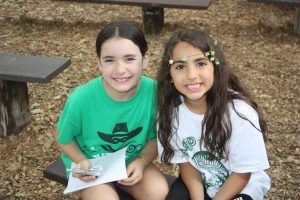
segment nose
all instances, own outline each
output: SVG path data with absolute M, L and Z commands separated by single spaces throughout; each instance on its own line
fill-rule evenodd
M 125 64 L 120 61 L 119 61 L 117 62 L 116 63 L 116 70 L 115 70 L 117 74 L 121 74 L 125 73 L 126 69 L 126 68 Z
M 197 71 L 196 67 L 192 64 L 189 64 L 187 67 L 187 72 L 186 70 L 187 76 L 187 77 L 189 80 L 193 80 L 197 78 Z

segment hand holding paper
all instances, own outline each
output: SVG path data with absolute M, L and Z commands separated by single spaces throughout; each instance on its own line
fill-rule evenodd
M 126 170 L 125 159 L 126 148 L 124 148 L 120 150 L 105 156 L 88 160 L 91 162 L 92 166 L 102 166 L 103 170 L 103 174 L 97 178 L 93 181 L 89 182 L 84 182 L 79 179 L 74 177 L 70 175 L 67 188 L 65 189 L 64 194 L 66 194 L 80 190 L 86 188 L 100 184 L 111 182 L 127 178 L 127 174 Z M 75 164 L 73 162 L 72 165 L 71 169 L 72 171 L 74 167 L 75 169 Z
M 132 186 L 136 184 L 142 180 L 144 168 L 144 163 L 140 159 L 136 159 L 129 164 L 127 168 L 127 173 L 129 177 L 127 179 L 123 179 L 117 182 L 120 184 L 126 186 Z

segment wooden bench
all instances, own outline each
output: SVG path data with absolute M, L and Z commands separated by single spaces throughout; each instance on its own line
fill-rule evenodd
M 163 8 L 170 8 L 193 9 L 208 9 L 209 6 L 212 0 L 59 0 L 62 1 L 67 1 L 87 3 L 93 3 L 114 4 L 125 5 L 138 6 L 142 6 L 142 12 L 144 28 L 145 32 L 151 34 L 156 34 L 160 32 L 163 27 L 164 23 L 164 12 Z
M 53 181 L 55 181 L 65 186 L 67 186 L 68 180 L 66 174 L 66 172 L 62 159 L 58 159 L 60 160 L 55 161 L 44 170 L 43 171 L 43 175 L 44 177 Z M 129 194 L 121 190 L 118 190 L 119 195 L 121 200 L 135 200 Z M 165 174 L 165 176 L 167 180 L 169 185 L 170 185 L 175 181 L 176 177 L 169 175 Z
M 262 3 L 269 3 L 283 5 L 291 6 L 295 7 L 294 27 L 294 32 L 298 35 L 300 36 L 300 0 L 247 0 L 251 2 Z
M 30 121 L 31 116 L 29 107 L 29 103 L 27 83 L 28 82 L 47 83 L 71 64 L 70 59 L 59 57 L 48 57 L 24 55 L 17 55 L 5 53 L 0 53 L 0 137 L 4 137 L 13 133 L 17 133 L 21 131 L 23 127 L 27 125 Z

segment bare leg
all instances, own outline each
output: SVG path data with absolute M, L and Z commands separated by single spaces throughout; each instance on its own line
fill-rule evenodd
M 80 191 L 80 198 L 83 200 L 119 200 L 119 197 L 117 193 L 115 188 L 114 188 L 113 184 L 109 183 L 105 184 L 103 184 L 94 186 L 84 189 Z
M 169 190 L 168 184 L 165 178 L 161 172 L 152 164 L 145 169 L 143 176 L 142 181 L 133 186 L 127 187 L 118 185 L 121 189 L 127 192 L 131 195 L 137 200 L 164 200 Z

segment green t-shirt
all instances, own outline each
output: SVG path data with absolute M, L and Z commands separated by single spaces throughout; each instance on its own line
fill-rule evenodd
M 102 83 L 102 77 L 96 78 L 77 88 L 70 94 L 57 124 L 59 132 L 58 141 L 62 144 L 67 144 L 74 140 L 76 141 L 79 147 L 86 157 L 90 159 L 102 156 L 116 151 L 128 146 L 126 153 L 126 164 L 128 164 L 137 157 L 148 140 L 152 140 L 156 139 L 155 129 L 156 107 L 156 82 L 149 78 L 142 76 L 140 80 L 140 85 L 134 96 L 125 101 L 119 102 L 112 99 L 106 92 Z M 62 153 L 62 158 L 67 169 L 70 168 L 72 160 Z

